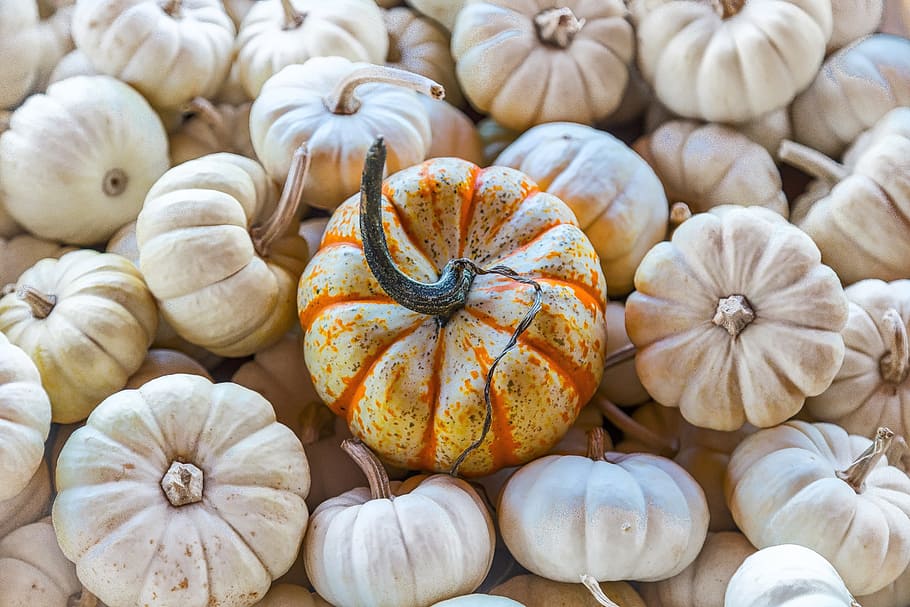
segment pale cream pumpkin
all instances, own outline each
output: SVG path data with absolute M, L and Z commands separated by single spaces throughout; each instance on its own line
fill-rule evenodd
M 626 8 L 620 0 L 589 2 L 585 0 L 562 0 L 556 8 L 550 0 L 529 0 L 525 2 L 506 0 L 485 0 L 468 3 L 458 14 L 452 34 L 451 49 L 456 62 L 456 74 L 466 97 L 477 110 L 491 115 L 497 122 L 511 129 L 522 130 L 547 122 L 566 121 L 593 124 L 611 114 L 620 104 L 629 76 L 629 65 L 633 60 L 634 44 L 632 28 L 625 18 Z
M 850 43 L 874 32 L 878 29 L 883 17 L 884 0 L 832 0 L 833 27 L 831 36 L 827 44 L 826 52 L 830 53 Z
M 261 0 L 223 0 L 224 9 L 237 28 L 239 28 L 244 18 L 251 8 Z
M 126 259 L 118 255 L 85 250 L 66 253 L 59 259 L 43 259 L 20 276 L 15 291 L 0 299 L 0 330 L 34 360 L 51 401 L 54 423 L 70 423 L 84 419 L 99 402 L 124 386 L 130 376 L 140 367 L 155 334 L 157 323 L 157 311 L 154 300 L 139 271 Z
M 71 4 L 65 6 L 61 4 L 52 14 L 42 18 L 37 27 L 37 35 L 39 39 L 40 59 L 37 70 L 35 81 L 32 87 L 33 91 L 44 91 L 50 82 L 50 77 L 56 67 L 63 57 L 74 50 L 74 43 L 71 36 L 71 25 L 74 8 Z
M 650 400 L 650 396 L 641 384 L 635 369 L 634 360 L 630 359 L 613 365 L 609 365 L 605 368 L 598 392 L 614 403 L 621 406 L 632 406 L 642 404 Z M 625 307 L 622 302 L 608 301 L 606 309 L 607 341 L 606 356 L 610 356 L 632 346 L 625 328 Z
M 230 70 L 227 77 L 221 85 L 213 100 L 219 104 L 237 105 L 241 105 L 254 100 L 247 93 L 240 82 L 239 65 L 235 58 L 232 62 Z
M 298 232 L 301 237 L 305 239 L 308 245 L 308 250 L 313 254 L 319 249 L 325 229 L 331 217 L 313 217 L 305 220 L 301 222 Z
M 255 155 L 250 137 L 249 126 L 250 103 L 245 103 L 238 106 L 223 104 L 215 105 L 201 97 L 191 101 L 186 108 L 190 113 L 177 131 L 170 136 L 170 162 L 172 166 L 213 153 L 222 152 L 233 153 L 255 159 Z
M 76 575 L 75 567 L 60 551 L 51 520 L 47 518 L 18 528 L 0 540 L 0 587 L 4 589 L 0 599 L 1 607 L 67 607 L 71 605 L 81 605 L 82 586 Z
M 63 56 L 58 62 L 51 72 L 48 78 L 48 85 L 71 77 L 80 75 L 89 76 L 99 75 L 99 72 L 94 68 L 86 55 L 78 49 L 75 49 Z
M 19 0 L 0 0 L 0 56 L 4 57 L 0 65 L 0 110 L 15 108 L 26 96 L 32 88 L 37 77 L 42 52 L 41 41 L 37 27 L 39 19 L 39 15 L 36 2 Z
M 460 158 L 481 165 L 484 161 L 483 147 L 478 132 L 470 118 L 457 108 L 443 100 L 437 100 L 421 95 L 419 99 L 427 111 L 431 127 L 431 143 L 427 153 L 427 158 L 450 157 Z
M 0 197 L 0 238 L 9 239 L 15 236 L 23 234 L 24 230 L 15 221 L 9 214 L 5 207 L 1 195 Z M 4 128 L 4 121 L 9 117 L 0 116 L 0 131 Z
M 745 439 L 735 450 L 729 463 L 725 485 L 728 503 L 736 523 L 752 544 L 759 548 L 788 543 L 799 544 L 812 549 L 829 560 L 854 596 L 875 592 L 894 581 L 910 564 L 910 476 L 888 463 L 885 457 L 894 433 L 881 429 L 874 440 L 848 433 L 834 424 L 791 421 L 776 427 L 760 431 Z
M 459 12 L 468 2 L 468 0 L 406 0 L 407 5 L 422 14 L 432 19 L 444 27 L 447 31 L 451 32 L 454 28 L 455 22 Z
M 505 149 L 521 135 L 521 132 L 506 128 L 491 118 L 484 118 L 477 125 L 477 130 L 483 146 L 484 161 L 480 166 L 489 166 L 494 164 L 495 160 L 501 153 Z
M 800 545 L 782 544 L 763 549 L 747 557 L 731 579 L 725 593 L 724 607 L 757 607 L 810 605 L 814 607 L 860 607 L 848 590 L 838 573 L 826 559 L 812 550 Z
M 599 256 L 606 281 L 608 295 L 616 297 L 632 291 L 635 270 L 647 252 L 664 237 L 668 216 L 668 208 L 659 178 L 647 163 L 622 142 L 609 134 L 584 125 L 571 123 L 550 123 L 537 126 L 524 133 L 497 157 L 494 164 L 518 169 L 537 182 L 541 189 L 560 198 L 571 208 Z
M 196 96 L 208 97 L 213 96 L 227 75 L 232 59 L 232 45 L 236 31 L 220 0 L 168 0 L 161 2 L 154 0 L 84 0 L 78 3 L 73 17 L 72 34 L 76 45 L 100 72 L 114 76 L 133 86 L 157 108 L 177 108 Z
M 707 534 L 709 515 L 703 491 L 688 473 L 670 460 L 647 454 L 623 454 L 604 451 L 603 429 L 597 428 L 591 431 L 587 456 L 545 456 L 524 466 L 509 479 L 499 499 L 498 522 L 503 539 L 516 560 L 532 572 L 552 580 L 576 583 L 584 573 L 600 581 L 625 580 L 659 580 L 675 575 L 687 567 L 698 555 Z
M 386 59 L 389 43 L 381 11 L 373 0 L 335 0 L 328 2 L 321 0 L 267 0 L 254 3 L 244 18 L 234 44 L 240 81 L 249 96 L 255 99 L 268 79 L 288 65 L 304 63 L 312 57 L 339 56 L 356 62 L 381 63 Z
M 782 180 L 773 158 L 764 148 L 746 136 L 730 128 L 713 124 L 704 125 L 691 121 L 670 121 L 635 142 L 632 147 L 649 163 L 663 184 L 667 199 L 670 203 L 685 202 L 692 213 L 700 213 L 719 205 L 762 206 L 788 217 L 788 201 L 782 189 Z
M 389 149 L 387 172 L 392 173 L 418 163 L 426 158 L 432 136 L 428 114 L 410 89 L 419 90 L 439 99 L 444 94 L 440 85 L 418 75 L 364 63 L 355 63 L 340 57 L 314 57 L 302 65 L 288 66 L 269 80 L 252 106 L 250 126 L 254 150 L 273 180 L 282 181 L 287 174 L 294 148 L 307 142 L 311 161 L 310 175 L 304 186 L 304 201 L 311 206 L 332 210 L 359 190 L 364 158 L 375 137 L 382 135 Z
M 899 578 L 884 588 L 870 595 L 857 596 L 856 600 L 860 603 L 862 607 L 906 607 L 907 603 L 907 598 L 910 597 L 910 568 L 908 568 Z
M 385 26 L 388 32 L 389 48 L 385 59 L 386 65 L 423 75 L 441 84 L 445 88 L 447 102 L 456 106 L 463 106 L 464 100 L 455 71 L 455 63 L 450 50 L 450 33 L 431 19 L 423 16 L 408 7 L 397 7 L 383 11 Z
M 56 474 L 58 493 L 51 513 L 62 553 L 76 564 L 78 576 L 87 589 L 110 607 L 145 605 L 197 607 L 248 607 L 264 597 L 272 580 L 286 571 L 295 559 L 308 518 L 304 500 L 309 487 L 309 466 L 299 441 L 289 429 L 276 421 L 271 405 L 255 392 L 229 382 L 214 384 L 201 376 L 179 374 L 154 379 L 136 390 L 124 390 L 106 399 L 68 440 L 60 453 Z
M 15 283 L 21 274 L 41 259 L 50 257 L 57 258 L 68 252 L 75 250 L 75 247 L 63 246 L 58 243 L 37 238 L 26 233 L 7 239 L 0 237 L 0 288 L 11 283 Z
M 648 607 L 690 607 L 697 604 L 701 607 L 724 607 L 725 593 L 729 582 L 745 559 L 757 551 L 741 533 L 730 531 L 709 534 L 702 549 L 695 561 L 687 568 L 675 576 L 661 581 L 640 584 L 641 593 Z
M 168 167 L 167 138 L 160 119 L 140 94 L 125 84 L 108 76 L 80 76 L 52 84 L 45 94 L 34 94 L 11 116 L 10 129 L 0 136 L 0 195 L 10 215 L 33 235 L 72 244 L 89 245 L 105 242 L 117 229 L 136 218 L 149 187 Z
M 632 64 L 629 71 L 629 79 L 620 104 L 611 114 L 596 123 L 596 127 L 605 130 L 616 127 L 620 127 L 629 125 L 641 117 L 649 107 L 652 95 L 650 87 L 642 78 L 636 66 Z M 635 133 L 639 132 L 638 125 L 634 125 Z
M 492 520 L 482 500 L 464 480 L 445 474 L 413 477 L 399 485 L 391 485 L 378 459 L 360 441 L 346 440 L 343 447 L 361 466 L 369 481 L 370 488 L 358 488 L 323 502 L 312 514 L 303 545 L 307 573 L 318 594 L 337 607 L 369 605 L 373 607 L 420 607 L 473 591 L 480 585 L 489 570 L 493 556 L 495 537 Z M 355 550 L 358 558 L 349 558 Z
M 531 574 L 525 574 L 514 577 L 490 591 L 492 595 L 508 597 L 520 602 L 527 607 L 597 607 L 602 604 L 597 601 L 586 587 L 579 583 L 557 582 Z M 619 607 L 655 607 L 644 602 L 636 590 L 628 582 L 601 582 L 599 585 L 603 593 Z
M 796 98 L 790 108 L 794 130 L 794 139 L 832 157 L 840 156 L 861 132 L 872 127 L 893 108 L 910 105 L 910 39 L 886 34 L 873 34 L 844 47 L 829 57 L 810 86 Z
M 524 605 L 508 598 L 496 597 L 484 594 L 471 594 L 445 600 L 440 602 L 435 603 L 430 607 L 525 607 Z
M 303 151 L 295 156 L 294 169 L 276 206 L 276 189 L 258 162 L 230 153 L 211 154 L 173 167 L 154 184 L 137 219 L 136 236 L 139 249 L 139 265 L 165 319 L 183 339 L 222 356 L 247 356 L 277 341 L 295 322 L 295 288 L 308 258 L 306 242 L 296 234 L 297 226 L 295 216 L 306 171 L 307 156 Z
M 151 349 L 137 371 L 131 375 L 124 389 L 135 389 L 156 378 L 179 373 L 198 375 L 211 381 L 212 377 L 202 365 L 194 359 L 183 353 L 175 350 L 157 349 Z
M 43 463 L 44 445 L 50 429 L 51 407 L 48 396 L 41 384 L 41 377 L 35 365 L 25 352 L 8 341 L 4 334 L 0 332 L 0 501 L 11 499 L 23 491 Z
M 262 600 L 255 604 L 256 607 L 332 607 L 318 596 L 302 586 L 291 584 L 282 584 L 274 584 Z
M 659 101 L 677 115 L 714 122 L 745 122 L 786 105 L 811 82 L 823 61 L 826 45 L 832 30 L 831 0 L 726 0 L 719 2 L 645 0 L 633 3 L 632 12 L 638 40 L 638 65 L 644 78 L 653 88 Z
M 0 539 L 14 530 L 39 519 L 48 513 L 51 503 L 51 480 L 47 464 L 43 460 L 24 489 L 14 496 L 6 500 L 0 501 Z
M 829 386 L 843 361 L 845 348 L 840 331 L 846 325 L 848 305 L 837 275 L 821 262 L 819 250 L 809 237 L 777 214 L 765 208 L 724 205 L 689 218 L 674 232 L 671 241 L 657 244 L 645 257 L 635 274 L 636 291 L 626 301 L 626 329 L 637 350 L 635 367 L 643 385 L 660 404 L 680 408 L 684 419 L 697 426 L 719 430 L 736 430 L 746 422 L 762 428 L 779 424 L 800 410 L 806 397 L 817 395 Z

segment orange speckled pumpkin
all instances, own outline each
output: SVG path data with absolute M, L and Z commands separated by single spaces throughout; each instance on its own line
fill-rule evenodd
M 542 307 L 516 344 L 497 364 L 491 383 L 492 424 L 482 442 L 465 458 L 458 470 L 466 476 L 482 475 L 541 456 L 564 435 L 601 380 L 606 342 L 605 315 L 606 286 L 597 255 L 567 205 L 541 190 L 522 172 L 504 167 L 480 168 L 470 162 L 453 158 L 434 159 L 404 170 L 381 182 L 385 146 L 377 142 L 367 156 L 362 199 L 352 197 L 336 210 L 323 235 L 322 246 L 300 279 L 298 301 L 307 367 L 313 371 L 316 392 L 339 415 L 345 416 L 353 433 L 393 466 L 446 472 L 481 434 L 487 411 L 483 390 L 489 369 L 531 307 L 536 295 L 533 286 L 496 275 L 479 273 L 451 260 L 466 257 L 484 270 L 502 264 L 540 284 Z M 432 291 L 449 280 L 458 285 L 460 299 L 443 310 L 416 311 L 407 294 Z M 407 283 L 405 296 L 391 294 L 381 275 L 388 270 Z M 369 252 L 380 238 L 388 268 L 375 274 Z

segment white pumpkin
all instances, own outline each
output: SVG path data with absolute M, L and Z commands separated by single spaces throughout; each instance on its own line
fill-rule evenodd
M 16 529 L 39 519 L 48 513 L 51 501 L 51 481 L 47 463 L 42 462 L 24 489 L 14 496 L 6 500 L 0 501 L 0 539 Z
M 66 54 L 60 59 L 51 72 L 48 78 L 48 85 L 75 76 L 81 75 L 90 76 L 99 75 L 99 73 L 92 65 L 88 58 L 82 51 L 75 49 Z
M 435 603 L 430 607 L 525 607 L 523 604 L 508 598 L 483 594 L 471 594 L 445 600 L 440 602 Z
M 124 389 L 136 389 L 148 382 L 159 377 L 180 373 L 198 375 L 211 381 L 212 377 L 202 365 L 194 359 L 183 353 L 175 350 L 159 349 L 151 349 L 138 370 L 131 375 Z
M 37 35 L 40 41 L 40 59 L 32 91 L 41 91 L 45 90 L 50 81 L 50 77 L 56 67 L 63 57 L 74 50 L 74 43 L 71 36 L 71 26 L 74 7 L 70 5 L 65 6 L 62 4 L 50 15 L 42 19 L 37 26 Z
M 475 126 L 471 119 L 463 112 L 448 102 L 434 99 L 421 95 L 419 99 L 427 111 L 431 127 L 431 143 L 427 153 L 427 158 L 455 157 L 470 161 L 480 166 L 484 164 L 484 155 L 482 142 Z
M 255 160 L 255 155 L 250 137 L 249 126 L 250 102 L 239 105 L 219 104 L 215 105 L 203 98 L 195 98 L 184 108 L 191 113 L 182 123 L 178 130 L 170 135 L 170 164 L 175 166 L 183 162 L 218 152 L 227 152 L 242 155 Z
M 0 110 L 15 108 L 31 90 L 37 76 L 41 55 L 41 43 L 37 28 L 39 17 L 37 5 L 34 0 L 0 0 L 0 55 L 4 59 L 0 63 Z
M 910 568 L 908 568 L 899 578 L 884 588 L 872 594 L 855 597 L 856 599 L 863 607 L 907 607 L 910 594 Z
M 82 586 L 77 577 L 74 565 L 60 551 L 51 520 L 47 517 L 37 522 L 22 526 L 0 539 L 0 586 L 3 590 L 0 603 L 4 607 L 66 607 L 79 604 L 82 593 Z
M 0 237 L 0 288 L 11 283 L 15 283 L 21 274 L 41 259 L 49 257 L 58 258 L 68 252 L 75 250 L 75 247 L 63 246 L 58 243 L 37 238 L 27 234 L 23 234 L 7 239 Z
M 453 29 L 459 12 L 468 2 L 468 0 L 406 0 L 406 4 L 420 13 L 432 19 L 441 25 L 447 30 L 451 32 Z
M 852 42 L 876 31 L 883 18 L 884 0 L 832 0 L 833 30 L 826 49 L 828 54 Z
M 160 119 L 140 94 L 125 84 L 108 76 L 79 76 L 52 84 L 45 94 L 32 95 L 12 116 L 9 130 L 0 136 L 0 197 L 12 217 L 35 236 L 72 244 L 89 245 L 105 242 L 117 229 L 136 218 L 148 189 L 168 167 L 167 138 Z
M 157 108 L 177 108 L 194 97 L 211 97 L 226 78 L 232 59 L 232 46 L 236 30 L 220 0 L 79 0 L 73 17 L 72 34 L 76 45 L 100 72 L 114 76 L 135 87 Z

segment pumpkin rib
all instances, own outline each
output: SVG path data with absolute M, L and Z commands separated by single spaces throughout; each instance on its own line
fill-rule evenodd
M 574 294 L 586 307 L 590 307 L 599 312 L 605 313 L 606 307 L 595 292 L 591 289 L 589 285 L 554 277 L 534 277 L 537 282 L 542 283 L 563 286 L 572 290 Z
M 464 183 L 465 186 L 464 191 L 469 192 L 470 196 L 463 196 L 459 216 L 459 241 L 458 256 L 463 257 L 465 253 L 465 249 L 470 227 L 473 220 L 476 207 L 476 187 L 479 175 L 484 170 L 472 163 L 468 174 L 470 178 L 470 183 Z
M 208 499 L 204 499 L 202 503 L 205 510 L 206 514 L 214 518 L 223 522 L 227 528 L 231 530 L 239 541 L 255 558 L 263 569 L 274 579 L 276 577 L 266 564 L 267 560 L 249 544 L 247 540 L 234 526 L 230 521 L 228 516 L 222 515 L 220 510 Z
M 413 249 L 417 251 L 431 267 L 435 268 L 437 276 L 440 274 L 441 270 L 436 262 L 420 242 L 413 230 L 413 224 L 408 221 L 391 199 L 387 198 L 383 202 L 388 202 L 398 226 Z M 432 196 L 433 206 L 435 209 L 435 196 Z
M 326 302 L 318 299 L 309 301 L 305 313 L 298 314 L 304 332 L 309 331 L 312 324 L 315 319 L 324 312 L 336 306 L 349 304 L 354 305 L 377 304 L 385 305 L 398 303 L 388 296 L 377 296 L 370 298 L 358 298 L 354 299 L 346 298 L 342 294 L 334 297 L 325 297 Z
M 444 358 L 445 342 L 444 336 L 445 325 L 438 328 L 432 367 L 430 377 L 430 384 L 428 394 L 428 405 L 430 409 L 429 422 L 424 432 L 423 443 L 424 447 L 420 452 L 418 457 L 423 468 L 429 470 L 434 468 L 433 456 L 437 447 L 437 440 L 434 421 L 436 416 L 441 388 L 441 365 Z
M 553 229 L 566 224 L 558 219 L 550 223 L 544 224 L 539 231 L 532 236 L 526 242 L 511 249 L 505 255 L 491 259 L 487 263 L 494 264 L 499 264 L 511 257 L 526 250 L 534 245 L 547 235 L 547 233 Z

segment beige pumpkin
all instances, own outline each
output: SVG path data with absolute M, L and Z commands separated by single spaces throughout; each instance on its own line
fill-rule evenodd
M 11 498 L 0 501 L 0 538 L 23 526 L 36 521 L 48 513 L 51 503 L 51 481 L 47 463 L 42 462 L 24 489 Z
M 843 361 L 845 349 L 840 332 L 846 323 L 848 306 L 840 282 L 832 269 L 822 264 L 819 250 L 809 237 L 777 214 L 765 208 L 724 205 L 689 218 L 674 232 L 671 241 L 658 244 L 645 257 L 635 274 L 636 291 L 626 301 L 626 331 L 637 349 L 636 369 L 643 386 L 661 405 L 679 407 L 684 418 L 695 426 L 719 430 L 736 430 L 747 422 L 759 427 L 773 426 L 791 417 L 801 408 L 806 397 L 819 394 L 829 386 Z
M 596 123 L 597 128 L 608 130 L 625 126 L 629 126 L 634 129 L 636 133 L 640 132 L 640 126 L 636 123 L 646 111 L 650 105 L 652 93 L 650 87 L 642 78 L 636 66 L 633 63 L 630 67 L 628 82 L 620 104 L 612 113 Z
M 0 197 L 13 218 L 35 236 L 72 244 L 89 245 L 105 242 L 117 229 L 136 218 L 149 187 L 168 167 L 166 135 L 159 118 L 140 94 L 125 84 L 108 76 L 79 76 L 52 84 L 45 94 L 32 95 L 12 116 L 9 130 L 0 136 Z
M 137 371 L 131 375 L 124 389 L 137 389 L 150 380 L 169 375 L 180 373 L 198 375 L 211 381 L 212 378 L 205 368 L 193 358 L 179 351 L 162 349 L 151 349 Z
M 171 166 L 210 154 L 220 152 L 229 152 L 255 159 L 249 129 L 249 116 L 251 104 L 247 103 L 237 106 L 225 104 L 215 105 L 202 98 L 196 98 L 189 103 L 186 108 L 190 113 L 177 131 L 170 136 L 170 160 Z
M 455 71 L 455 63 L 450 50 L 450 33 L 430 18 L 424 17 L 410 8 L 397 7 L 383 11 L 385 26 L 388 32 L 389 46 L 385 59 L 386 65 L 423 75 L 441 84 L 446 92 L 446 101 L 456 106 L 463 106 L 464 100 Z
M 652 167 L 664 186 L 667 199 L 670 203 L 684 202 L 693 213 L 704 212 L 715 206 L 726 204 L 746 206 L 762 206 L 788 217 L 788 201 L 782 189 L 782 180 L 773 158 L 764 148 L 746 136 L 730 128 L 712 124 L 704 125 L 691 121 L 671 121 L 662 125 L 653 132 L 637 140 L 632 146 Z
M 26 96 L 32 88 L 37 77 L 42 52 L 41 41 L 37 27 L 39 20 L 37 5 L 33 0 L 0 0 L 0 56 L 4 57 L 0 65 L 0 110 L 15 108 Z
M 0 238 L 5 239 L 9 239 L 15 236 L 23 234 L 24 230 L 15 221 L 9 214 L 3 203 L 2 196 L 0 196 Z M 3 123 L 5 118 L 0 114 L 0 131 L 4 128 Z
M 251 108 L 250 125 L 254 149 L 273 180 L 282 181 L 287 175 L 294 148 L 307 142 L 311 161 L 311 173 L 304 186 L 304 201 L 312 206 L 331 211 L 359 190 L 364 158 L 375 137 L 383 136 L 389 151 L 386 169 L 389 174 L 418 163 L 426 158 L 432 138 L 430 123 L 426 111 L 410 88 L 440 99 L 444 94 L 440 85 L 418 75 L 364 63 L 354 63 L 340 57 L 314 57 L 302 65 L 289 66 L 268 80 Z
M 239 64 L 235 58 L 232 62 L 230 70 L 227 77 L 222 83 L 212 101 L 220 104 L 224 104 L 237 106 L 253 101 L 253 98 L 249 96 L 240 81 L 239 68 Z
M 526 574 L 514 577 L 490 591 L 492 595 L 508 597 L 517 601 L 528 607 L 596 607 L 600 604 L 586 587 L 579 583 L 571 583 L 557 582 L 531 574 Z M 633 587 L 627 583 L 621 582 L 603 582 L 599 584 L 603 593 L 615 603 L 615 607 L 654 607 L 645 603 Z
M 87 589 L 110 607 L 142 605 L 179 605 L 187 607 L 248 607 L 264 597 L 272 580 L 286 571 L 294 561 L 308 518 L 304 500 L 309 487 L 309 466 L 299 441 L 288 428 L 276 421 L 271 405 L 255 392 L 229 382 L 214 384 L 200 376 L 180 374 L 154 379 L 136 390 L 124 390 L 105 400 L 63 446 L 57 465 L 57 494 L 51 515 L 62 552 L 76 564 L 78 576 Z
M 407 5 L 421 14 L 426 16 L 443 26 L 447 31 L 451 32 L 454 28 L 455 22 L 458 14 L 468 2 L 468 0 L 406 0 Z
M 650 400 L 650 397 L 642 385 L 635 370 L 634 359 L 630 359 L 606 367 L 598 391 L 610 401 L 621 406 L 632 406 L 642 404 Z M 608 301 L 606 309 L 607 343 L 606 356 L 610 357 L 632 346 L 625 328 L 625 307 L 622 302 Z
M 126 259 L 118 255 L 85 250 L 66 253 L 59 259 L 43 259 L 20 276 L 15 291 L 0 299 L 0 330 L 34 360 L 51 401 L 54 423 L 71 423 L 85 419 L 95 406 L 109 395 L 123 388 L 129 377 L 140 367 L 154 336 L 157 324 L 157 311 L 154 300 L 139 271 Z
M 89 76 L 99 75 L 99 72 L 94 68 L 86 55 L 78 49 L 75 49 L 63 56 L 54 67 L 48 78 L 48 85 L 71 77 L 80 75 Z
M 877 31 L 882 20 L 885 0 L 832 0 L 833 29 L 825 52 L 830 53 L 843 47 L 852 42 Z
M 114 76 L 133 86 L 157 108 L 177 108 L 196 96 L 209 97 L 214 95 L 230 69 L 233 42 L 236 31 L 220 0 L 94 0 L 78 2 L 73 18 L 72 33 L 76 45 L 100 72 Z
M 608 294 L 615 297 L 629 293 L 633 288 L 633 276 L 637 267 L 650 248 L 664 238 L 669 211 L 660 182 L 652 169 L 640 157 L 612 135 L 581 124 L 567 123 L 551 123 L 534 127 L 523 134 L 497 157 L 494 164 L 518 169 L 537 182 L 541 189 L 558 197 L 571 208 L 599 256 L 606 281 Z
M 27 234 L 23 234 L 7 239 L 0 237 L 0 288 L 11 283 L 15 283 L 21 274 L 41 259 L 50 257 L 57 258 L 68 252 L 75 250 L 75 247 L 63 246 L 58 243 L 37 238 Z
M 831 0 L 727 0 L 716 2 L 641 0 L 632 4 L 633 20 L 637 23 L 638 65 L 645 80 L 652 86 L 659 101 L 677 115 L 714 122 L 744 122 L 786 105 L 811 82 L 822 63 L 826 44 L 832 32 Z
M 331 2 L 320 0 L 266 0 L 254 3 L 243 19 L 234 45 L 240 81 L 249 96 L 255 99 L 268 79 L 288 65 L 304 63 L 312 57 L 339 56 L 355 62 L 382 63 L 385 59 L 390 45 L 381 11 L 372 0 L 335 0 Z
M 479 165 L 484 164 L 484 154 L 482 142 L 475 126 L 471 119 L 464 113 L 452 105 L 442 100 L 437 100 L 422 95 L 418 98 L 427 111 L 431 128 L 431 142 L 426 158 L 453 157 L 464 159 Z
M 849 44 L 829 57 L 810 86 L 796 98 L 790 108 L 795 140 L 832 157 L 839 157 L 861 132 L 872 127 L 893 108 L 910 105 L 910 39 L 886 34 L 874 34 Z M 856 104 L 857 99 L 862 99 L 862 104 Z
M 4 334 L 0 332 L 0 501 L 9 500 L 23 491 L 38 469 L 43 464 L 44 444 L 50 431 L 51 408 L 48 396 L 41 384 L 41 377 L 35 365 L 25 352 L 8 341 Z
M 435 603 L 430 607 L 525 607 L 523 604 L 507 598 L 490 596 L 485 594 L 470 594 L 457 597 Z
M 872 594 L 855 597 L 862 607 L 906 607 L 907 603 L 907 597 L 910 597 L 910 568 L 908 568 L 899 578 L 884 588 Z
M 507 0 L 485 0 L 468 3 L 458 14 L 452 34 L 451 49 L 456 62 L 456 74 L 466 97 L 477 110 L 491 115 L 497 122 L 511 129 L 524 130 L 542 123 L 564 121 L 593 124 L 610 115 L 620 104 L 627 84 L 634 48 L 632 28 L 625 18 L 626 8 L 620 0 L 590 2 L 583 0 L 562 0 L 556 8 L 550 0 L 530 0 L 520 3 Z
M 688 473 L 670 460 L 646 454 L 628 455 L 604 451 L 603 429 L 591 430 L 587 457 L 571 455 L 542 457 L 524 466 L 509 479 L 499 499 L 498 522 L 503 539 L 516 560 L 531 572 L 556 581 L 577 583 L 581 575 L 589 575 L 598 581 L 631 580 L 649 581 L 663 579 L 679 573 L 696 558 L 705 540 L 709 518 L 704 492 Z
M 303 151 L 296 155 L 293 171 L 276 206 L 276 190 L 258 162 L 230 153 L 213 154 L 178 165 L 163 175 L 150 191 L 137 221 L 136 234 L 139 251 L 139 266 L 159 304 L 162 315 L 181 337 L 220 356 L 246 356 L 272 344 L 296 322 L 296 284 L 309 256 L 305 241 L 297 235 L 296 214 L 303 182 L 307 172 L 307 155 Z
M 477 125 L 477 130 L 480 137 L 483 148 L 484 163 L 480 166 L 491 166 L 502 151 L 518 138 L 522 134 L 521 132 L 506 128 L 491 118 L 484 118 Z
M 307 573 L 318 594 L 337 607 L 368 605 L 375 607 L 420 607 L 473 591 L 480 585 L 489 570 L 493 558 L 495 537 L 492 520 L 482 500 L 464 480 L 445 474 L 414 477 L 397 486 L 391 485 L 379 461 L 361 441 L 345 440 L 344 447 L 368 476 L 369 488 L 358 488 L 323 502 L 312 514 L 303 545 Z M 355 550 L 358 558 L 349 558 Z
M 736 523 L 752 544 L 759 548 L 788 543 L 804 545 L 830 560 L 853 595 L 871 594 L 892 583 L 910 564 L 910 476 L 888 463 L 885 454 L 894 435 L 888 429 L 881 429 L 873 440 L 850 434 L 834 424 L 791 421 L 776 427 L 760 431 L 745 439 L 734 452 L 727 470 L 726 485 L 727 500 Z
M 781 146 L 780 155 L 783 160 L 818 178 L 803 195 L 794 202 L 793 221 L 813 239 L 821 251 L 823 261 L 834 269 L 843 282 L 848 285 L 864 279 L 895 280 L 910 276 L 910 235 L 897 217 L 901 217 L 910 199 L 910 107 L 899 107 L 889 112 L 868 132 L 858 138 L 845 154 L 843 164 L 837 163 L 814 150 L 788 141 Z
M 74 43 L 71 36 L 71 26 L 74 9 L 72 5 L 65 5 L 61 4 L 51 15 L 43 16 L 37 27 L 37 36 L 39 37 L 40 59 L 32 91 L 44 91 L 49 84 L 51 74 L 63 57 L 74 50 Z
M 310 253 L 315 253 L 320 247 L 324 232 L 331 217 L 325 216 L 321 217 L 314 217 L 301 221 L 299 230 L 298 231 L 299 235 L 307 241 L 308 246 Z
M 258 607 L 332 607 L 318 596 L 302 586 L 282 583 L 283 584 L 274 584 L 262 600 L 255 604 Z
M 728 583 L 745 559 L 757 551 L 741 533 L 730 531 L 725 532 L 709 533 L 701 552 L 692 564 L 674 577 L 660 581 L 640 584 L 641 593 L 648 607 L 690 607 L 697 604 L 701 607 L 724 607 L 724 598 Z

